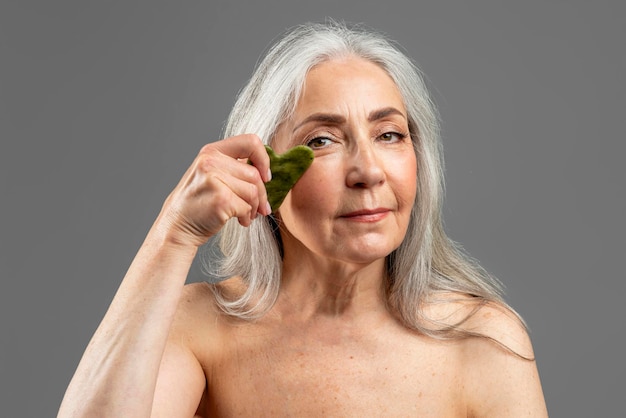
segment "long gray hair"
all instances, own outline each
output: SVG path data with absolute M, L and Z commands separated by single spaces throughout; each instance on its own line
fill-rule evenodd
M 443 165 L 438 116 L 419 70 L 403 52 L 383 35 L 358 27 L 350 27 L 334 22 L 322 24 L 307 24 L 291 29 L 270 49 L 239 96 L 227 122 L 224 137 L 255 132 L 267 145 L 271 142 L 279 124 L 289 118 L 295 108 L 307 74 L 311 68 L 322 62 L 345 57 L 358 57 L 374 63 L 386 71 L 396 84 L 403 98 L 408 113 L 409 125 L 417 159 L 417 197 L 413 206 L 408 231 L 401 245 L 388 256 L 385 289 L 389 308 L 406 326 L 440 338 L 454 337 L 458 330 L 453 327 L 427 327 L 422 308 L 423 302 L 437 299 L 436 295 L 450 292 L 472 296 L 484 301 L 496 301 L 503 304 L 499 283 L 463 252 L 444 233 L 441 216 L 443 192 Z M 247 228 L 241 227 L 235 219 L 229 221 L 218 235 L 215 241 L 223 255 L 217 260 L 212 260 L 211 269 L 221 277 L 240 276 L 246 285 L 246 291 L 234 299 L 226 295 L 218 284 L 212 285 L 218 304 L 226 313 L 242 318 L 258 318 L 269 310 L 277 298 L 281 275 L 281 243 L 274 217 L 259 217 Z

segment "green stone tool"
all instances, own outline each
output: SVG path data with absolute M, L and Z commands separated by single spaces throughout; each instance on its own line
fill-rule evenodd
M 314 158 L 313 151 L 308 147 L 303 145 L 295 146 L 284 153 L 279 155 L 269 146 L 264 146 L 270 158 L 270 169 L 272 173 L 272 179 L 265 184 L 269 202 L 273 213 L 279 208 L 289 191 L 301 177 L 310 166 Z

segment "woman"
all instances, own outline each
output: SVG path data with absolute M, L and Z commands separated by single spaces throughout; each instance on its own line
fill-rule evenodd
M 59 416 L 424 416 L 547 416 L 532 347 L 521 318 L 499 297 L 497 282 L 455 248 L 441 226 L 442 173 L 437 117 L 417 71 L 407 58 L 382 36 L 336 24 L 301 26 L 289 32 L 268 53 L 234 107 L 223 140 L 206 145 L 165 202 L 82 359 L 64 399 Z M 264 185 L 271 177 L 265 143 L 281 154 L 296 145 L 308 145 L 314 152 L 315 160 L 276 212 L 271 214 Z M 231 278 L 218 284 L 184 285 L 189 267 L 200 246 L 214 236 L 223 254 L 217 270 Z

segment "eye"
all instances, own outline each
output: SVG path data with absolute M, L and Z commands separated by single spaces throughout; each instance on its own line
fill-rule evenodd
M 407 134 L 400 133 L 396 132 L 385 132 L 378 137 L 380 141 L 391 143 L 398 142 L 403 140 L 406 138 Z
M 320 149 L 325 147 L 331 144 L 332 143 L 331 139 L 324 137 L 317 137 L 308 141 L 306 144 L 309 148 L 314 149 Z

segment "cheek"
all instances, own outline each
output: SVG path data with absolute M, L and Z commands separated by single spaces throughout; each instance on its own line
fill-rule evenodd
M 407 188 L 408 193 L 412 196 L 411 201 L 415 199 L 417 192 L 417 173 L 418 167 L 413 159 L 412 164 L 407 164 L 407 168 L 404 174 L 406 181 L 405 183 Z
M 309 170 L 296 184 L 291 191 L 290 195 L 291 200 L 290 203 L 293 208 L 299 210 L 310 210 L 315 208 L 324 207 L 326 199 L 331 194 L 332 186 L 327 180 L 327 178 L 313 171 Z
M 394 188 L 398 197 L 402 202 L 412 206 L 417 193 L 417 165 L 416 158 L 414 156 L 403 159 L 402 161 L 396 160 L 394 163 L 389 165 L 388 177 L 394 185 Z
M 296 184 L 287 196 L 281 208 L 284 214 L 287 211 L 293 212 L 293 216 L 297 216 L 297 214 L 304 214 L 312 218 L 333 209 L 329 198 L 335 195 L 332 190 L 332 184 L 319 168 L 312 166 Z

